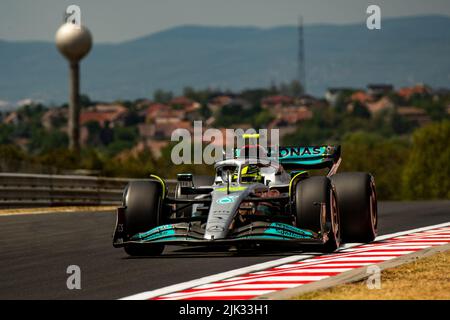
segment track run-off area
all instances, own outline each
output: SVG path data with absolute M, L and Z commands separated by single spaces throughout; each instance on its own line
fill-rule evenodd
M 123 250 L 112 248 L 112 234 L 116 218 L 114 212 L 86 212 L 13 215 L 0 215 L 0 299 L 117 299 L 124 298 L 147 299 L 249 299 L 273 292 L 316 281 L 356 268 L 385 261 L 430 247 L 450 243 L 450 201 L 379 202 L 379 235 L 377 242 L 366 245 L 349 244 L 338 252 L 328 255 L 297 251 L 264 252 L 260 250 L 240 252 L 232 251 L 209 251 L 200 247 L 167 247 L 161 257 L 129 258 Z M 68 290 L 67 285 L 67 268 L 72 265 L 80 266 L 81 274 L 81 289 Z

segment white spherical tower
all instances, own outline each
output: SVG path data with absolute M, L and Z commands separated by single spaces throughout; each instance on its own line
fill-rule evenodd
M 88 54 L 92 46 L 92 37 L 90 31 L 84 26 L 71 23 L 65 23 L 57 30 L 55 38 L 57 47 L 63 56 L 69 61 L 70 67 L 70 88 L 69 111 L 69 122 L 68 126 L 69 142 L 70 149 L 75 152 L 79 152 L 80 145 L 79 138 L 79 119 L 80 115 L 79 96 L 79 61 Z

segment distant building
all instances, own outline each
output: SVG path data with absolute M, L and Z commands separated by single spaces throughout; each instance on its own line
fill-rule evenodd
M 355 92 L 350 96 L 350 100 L 353 102 L 358 102 L 362 104 L 364 104 L 373 100 L 372 96 L 365 92 L 361 90 L 359 90 Z
M 3 124 L 13 125 L 17 125 L 24 121 L 24 117 L 19 113 L 16 111 L 12 111 L 14 112 L 10 112 L 3 120 Z
M 354 89 L 350 88 L 341 87 L 339 88 L 328 88 L 325 94 L 325 100 L 328 102 L 330 106 L 336 106 L 338 100 L 341 96 L 342 94 L 354 91 Z
M 409 120 L 417 123 L 422 126 L 432 121 L 430 117 L 426 112 L 426 111 L 420 108 L 414 107 L 398 107 L 397 110 L 397 114 Z
M 416 95 L 423 96 L 427 95 L 432 93 L 432 89 L 423 84 L 418 84 L 412 87 L 405 87 L 398 90 L 397 94 L 404 99 L 407 100 Z
M 138 99 L 140 100 L 136 100 L 136 106 L 137 110 L 141 111 L 146 109 L 149 105 L 153 104 L 153 102 L 151 100 L 147 99 Z
M 156 158 L 160 158 L 162 155 L 162 149 L 163 149 L 170 143 L 166 140 L 167 141 L 155 140 L 146 140 L 148 141 L 138 143 L 138 144 L 135 148 L 136 152 L 140 153 L 145 150 L 145 148 L 149 149 L 152 155 Z
M 368 94 L 375 99 L 379 98 L 392 92 L 394 88 L 393 85 L 389 84 L 370 84 L 367 86 L 368 90 Z
M 433 95 L 439 97 L 437 98 L 442 97 L 446 97 L 450 96 L 450 89 L 446 88 L 441 88 L 433 90 Z
M 213 114 L 215 114 L 225 107 L 238 106 L 246 110 L 250 109 L 252 107 L 249 101 L 246 100 L 240 97 L 229 95 L 224 95 L 222 96 L 218 96 L 210 100 L 208 104 L 208 108 L 210 109 Z
M 285 107 L 293 105 L 294 101 L 295 100 L 291 97 L 283 95 L 278 95 L 274 96 L 270 96 L 263 99 L 262 99 L 261 103 L 261 107 L 265 109 L 268 109 Z
M 279 122 L 278 126 L 282 126 L 280 124 L 283 123 L 287 125 L 292 125 L 297 123 L 303 121 L 311 119 L 313 115 L 312 111 L 308 109 L 309 108 L 303 106 L 301 107 L 297 107 L 291 106 L 293 107 L 288 107 L 281 109 L 281 111 L 277 116 L 276 122 L 277 121 Z
M 123 125 L 125 116 L 128 112 L 128 109 L 121 105 L 114 104 L 112 105 L 97 105 L 81 112 L 80 117 L 80 125 L 82 126 L 90 122 L 97 122 L 103 128 L 107 123 L 110 127 L 114 127 L 116 125 Z
M 139 123 L 141 124 L 138 124 L 138 129 L 139 135 L 142 140 L 148 140 L 154 138 L 155 132 L 155 128 L 154 124 L 143 123 Z
M 26 105 L 34 106 L 39 104 L 43 102 L 41 101 L 35 100 L 28 98 L 27 98 L 16 102 L 16 107 L 21 108 L 19 107 L 28 106 Z
M 181 129 L 185 129 L 189 131 L 189 132 L 193 132 L 193 129 L 191 121 L 187 121 L 169 122 L 157 121 L 154 126 L 155 126 L 155 131 L 154 138 L 157 139 L 170 139 L 172 135 L 176 130 Z
M 395 106 L 394 102 L 388 97 L 383 97 L 377 101 L 368 103 L 366 103 L 367 108 L 370 113 L 373 114 L 386 110 L 390 110 L 394 108 Z
M 200 118 L 199 114 L 201 107 L 199 103 L 185 97 L 176 97 L 167 104 L 155 103 L 150 103 L 145 110 L 145 123 L 138 126 L 140 136 L 145 140 L 153 140 L 170 139 L 172 132 L 179 128 L 186 129 L 190 131 L 192 130 L 192 121 Z
M 172 108 L 185 110 L 183 111 L 187 112 L 192 112 L 201 108 L 201 104 L 186 97 L 182 96 L 172 99 L 169 103 L 169 104 Z
M 13 106 L 10 102 L 2 100 L 0 100 L 0 110 L 2 111 L 11 110 L 9 109 L 13 108 Z
M 307 107 L 316 106 L 320 104 L 320 101 L 316 98 L 315 97 L 310 95 L 305 94 L 294 98 L 294 105 L 299 106 L 305 106 Z
M 145 113 L 144 115 L 147 123 L 148 122 L 149 123 L 153 121 L 157 118 L 165 116 L 171 111 L 171 107 L 165 104 L 157 103 L 152 103 L 145 109 Z
M 54 129 L 55 128 L 61 125 L 61 126 L 65 126 L 67 122 L 68 114 L 68 109 L 66 108 L 51 108 L 45 112 L 41 118 L 41 122 L 44 128 L 48 130 Z
M 218 112 L 222 107 L 229 104 L 233 101 L 234 97 L 229 95 L 217 95 L 209 100 L 208 105 L 209 110 L 213 113 L 213 114 Z
M 186 129 L 190 132 L 193 132 L 192 122 L 190 121 L 176 119 L 170 118 L 159 118 L 152 123 L 139 124 L 138 126 L 139 134 L 140 138 L 145 141 L 148 140 L 166 140 L 171 138 L 173 132 L 178 129 Z

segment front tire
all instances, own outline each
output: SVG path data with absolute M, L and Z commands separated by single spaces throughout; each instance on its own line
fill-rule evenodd
M 341 214 L 342 236 L 344 242 L 371 242 L 376 238 L 377 234 L 378 215 L 377 210 L 377 202 L 375 185 L 373 176 L 367 173 L 357 172 L 350 172 L 332 175 L 331 180 L 336 189 L 339 209 Z
M 296 224 L 298 228 L 310 230 L 316 232 L 321 232 L 321 220 L 322 208 L 324 205 L 325 213 L 325 222 L 328 239 L 325 244 L 324 251 L 331 252 L 337 249 L 340 245 L 341 240 L 340 229 L 340 217 L 336 199 L 336 195 L 330 181 L 327 177 L 319 176 L 315 176 L 298 182 L 295 188 L 295 198 Z
M 124 220 L 124 230 L 127 239 L 138 233 L 147 231 L 159 225 L 161 218 L 162 186 L 158 181 L 133 181 L 128 184 L 124 193 L 123 206 L 125 207 Z M 125 245 L 124 249 L 127 254 L 131 256 L 160 255 L 164 249 L 164 245 L 160 244 L 135 244 L 131 243 Z

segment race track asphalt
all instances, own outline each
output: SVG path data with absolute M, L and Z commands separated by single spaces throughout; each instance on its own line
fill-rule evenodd
M 70 213 L 0 216 L 0 299 L 114 299 L 226 271 L 288 256 L 299 252 L 254 253 L 239 254 L 231 252 L 208 252 L 200 248 L 167 247 L 162 257 L 128 258 L 122 250 L 112 248 L 112 232 L 115 222 L 115 214 L 104 212 L 100 213 Z M 431 201 L 429 202 L 383 202 L 379 204 L 379 235 L 422 227 L 450 221 L 450 201 Z M 69 265 L 78 265 L 81 269 L 81 290 L 68 290 L 66 284 L 68 275 L 66 271 Z

